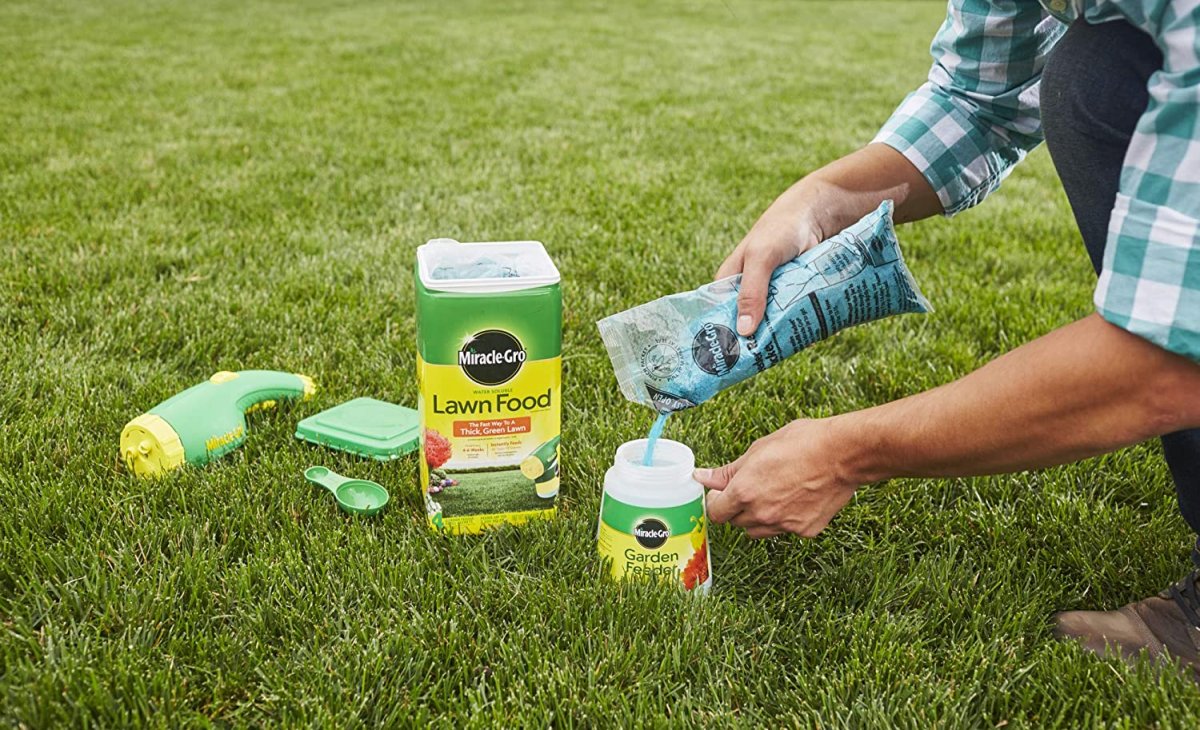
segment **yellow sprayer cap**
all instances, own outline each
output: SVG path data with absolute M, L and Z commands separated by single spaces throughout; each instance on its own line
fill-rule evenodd
M 143 414 L 129 422 L 122 431 L 120 442 L 121 456 L 127 468 L 139 477 L 151 477 L 170 471 L 183 465 L 185 458 L 184 449 L 179 436 L 171 426 L 159 416 L 151 414 Z

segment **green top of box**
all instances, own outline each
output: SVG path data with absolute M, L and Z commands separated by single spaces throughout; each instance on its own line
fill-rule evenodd
M 370 398 L 362 397 L 346 402 L 305 419 L 297 425 L 295 437 L 320 445 L 379 460 L 397 459 L 416 450 L 419 443 L 419 422 L 417 413 L 414 409 Z

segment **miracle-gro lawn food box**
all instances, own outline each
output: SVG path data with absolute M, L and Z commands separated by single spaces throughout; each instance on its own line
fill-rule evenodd
M 422 427 L 421 479 L 430 526 L 453 533 L 477 533 L 493 525 L 553 517 L 558 493 L 561 415 L 561 340 L 562 318 L 560 274 L 539 242 L 463 243 L 440 239 L 418 247 L 416 267 L 418 409 Z

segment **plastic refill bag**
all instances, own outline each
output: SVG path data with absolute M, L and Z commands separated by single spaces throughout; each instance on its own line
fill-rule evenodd
M 888 201 L 853 225 L 774 270 L 770 281 L 763 321 L 752 337 L 742 337 L 735 332 L 740 275 L 718 280 L 697 289 L 660 298 L 601 320 L 598 325 L 619 381 L 621 392 L 631 401 L 647 404 L 663 414 L 699 405 L 723 389 L 759 373 L 812 344 L 850 326 L 898 314 L 927 312 L 932 309 L 903 261 L 892 222 L 892 201 Z

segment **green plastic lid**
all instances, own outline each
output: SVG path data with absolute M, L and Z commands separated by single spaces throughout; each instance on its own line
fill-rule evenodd
M 364 397 L 354 399 L 302 420 L 297 426 L 296 437 L 315 444 L 383 461 L 399 458 L 417 449 L 419 442 L 419 419 L 415 409 Z

